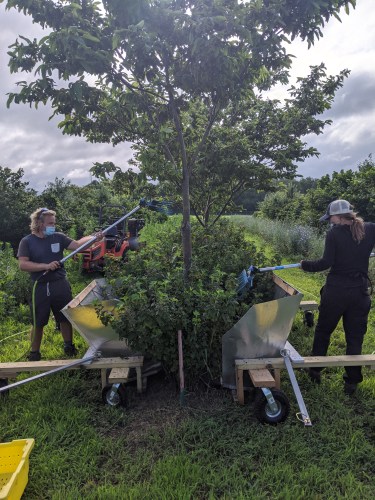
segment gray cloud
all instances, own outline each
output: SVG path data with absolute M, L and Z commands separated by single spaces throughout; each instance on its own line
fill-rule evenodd
M 373 125 L 375 112 L 375 76 L 369 72 L 353 72 L 346 80 L 342 88 L 337 93 L 332 108 L 322 115 L 326 119 L 332 119 L 333 123 L 325 127 L 324 133 L 319 136 L 312 135 L 305 137 L 306 142 L 320 151 L 319 158 L 311 158 L 299 165 L 299 173 L 305 176 L 318 177 L 324 174 L 342 170 L 355 169 L 371 154 L 375 152 L 375 130 Z
M 373 125 L 375 117 L 375 73 L 368 61 L 374 61 L 375 41 L 373 0 L 361 0 L 353 12 L 352 8 L 349 16 L 341 15 L 342 23 L 332 18 L 324 29 L 324 37 L 307 52 L 306 43 L 296 41 L 287 51 L 296 55 L 293 72 L 302 76 L 309 73 L 308 66 L 325 62 L 329 74 L 337 74 L 342 68 L 350 68 L 351 74 L 337 94 L 332 108 L 323 117 L 333 119 L 333 124 L 326 127 L 324 133 L 319 136 L 309 136 L 305 138 L 308 145 L 316 147 L 321 153 L 320 157 L 309 159 L 299 166 L 299 173 L 305 176 L 317 177 L 343 169 L 353 169 L 370 154 L 374 152 L 375 132 Z M 6 93 L 15 90 L 15 81 L 28 80 L 28 75 L 9 75 L 7 48 L 20 35 L 39 38 L 45 34 L 38 25 L 33 25 L 29 18 L 12 9 L 5 13 L 4 3 L 0 5 L 0 165 L 13 169 L 24 168 L 25 178 L 34 189 L 42 190 L 48 182 L 57 178 L 63 178 L 79 185 L 87 184 L 90 180 L 89 170 L 95 161 L 112 161 L 125 170 L 132 155 L 130 144 L 122 144 L 115 148 L 107 144 L 88 144 L 83 138 L 63 136 L 57 125 L 59 119 L 47 120 L 52 113 L 51 108 L 41 106 L 37 111 L 24 105 L 12 105 L 10 109 L 6 109 Z
M 342 88 L 336 94 L 333 109 L 325 113 L 335 119 L 351 116 L 352 118 L 361 117 L 370 113 L 374 113 L 375 109 L 375 81 L 374 74 L 369 72 L 353 72 L 346 80 Z
M 37 109 L 21 104 L 12 104 L 8 110 L 6 107 L 7 93 L 17 90 L 16 81 L 31 80 L 33 75 L 16 74 L 11 75 L 7 66 L 9 58 L 7 54 L 8 48 L 20 34 L 29 38 L 39 38 L 46 33 L 37 25 L 33 25 L 29 19 L 13 9 L 5 12 L 4 4 L 0 4 L 0 66 L 1 70 L 0 91 L 0 166 L 16 170 L 21 167 L 25 172 L 24 180 L 29 182 L 30 186 L 40 191 L 44 189 L 48 182 L 53 181 L 56 177 L 68 180 L 77 185 L 85 185 L 91 181 L 89 170 L 95 162 L 111 161 L 123 169 L 127 168 L 129 160 L 132 156 L 131 144 L 125 143 L 114 147 L 109 144 L 95 144 L 87 143 L 84 138 L 63 135 L 57 126 L 61 117 L 56 117 L 49 119 L 53 112 L 49 105 L 41 105 Z

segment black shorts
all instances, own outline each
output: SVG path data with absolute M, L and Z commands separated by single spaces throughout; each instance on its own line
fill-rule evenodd
M 67 279 L 63 278 L 58 280 L 45 283 L 36 283 L 34 299 L 35 303 L 35 325 L 38 327 L 43 327 L 48 324 L 50 313 L 52 311 L 57 322 L 69 322 L 61 311 L 72 299 L 72 294 L 70 285 Z M 34 325 L 33 306 L 31 302 L 31 308 L 32 322 Z

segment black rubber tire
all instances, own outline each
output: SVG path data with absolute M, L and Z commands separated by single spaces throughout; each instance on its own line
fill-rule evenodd
M 272 413 L 265 396 L 262 390 L 257 391 L 254 403 L 254 412 L 256 417 L 260 422 L 272 425 L 276 425 L 285 421 L 289 414 L 290 410 L 290 406 L 289 401 L 287 397 L 283 391 L 276 389 L 272 389 L 271 391 L 276 403 L 278 406 L 278 411 L 274 414 Z
M 139 250 L 140 246 L 139 241 L 137 237 L 130 237 L 128 240 L 129 245 L 129 249 L 132 251 L 136 251 Z
M 314 313 L 311 311 L 305 311 L 304 314 L 304 324 L 308 327 L 310 328 L 314 326 Z
M 112 385 L 109 385 L 103 388 L 102 393 L 102 399 L 104 403 L 114 407 L 120 406 L 123 407 L 127 407 L 128 405 L 128 401 L 127 392 L 122 383 L 119 387 L 115 396 L 112 401 L 109 398 L 112 387 Z
M 8 378 L 0 378 L 0 388 L 6 387 L 9 383 Z M 9 390 L 8 390 L 0 393 L 0 397 L 2 397 L 4 398 L 9 396 Z

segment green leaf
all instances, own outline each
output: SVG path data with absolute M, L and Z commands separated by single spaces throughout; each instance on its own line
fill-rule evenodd
M 94 36 L 87 32 L 85 32 L 82 36 L 83 39 L 89 40 L 96 43 L 100 43 L 100 39 Z

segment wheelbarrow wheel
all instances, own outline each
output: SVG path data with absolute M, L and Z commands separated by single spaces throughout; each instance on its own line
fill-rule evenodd
M 102 393 L 102 398 L 104 403 L 114 407 L 120 406 L 127 407 L 128 403 L 127 392 L 123 384 L 120 384 L 116 391 L 111 392 L 113 387 L 115 386 L 109 385 L 103 388 Z
M 314 326 L 314 313 L 311 311 L 305 311 L 304 314 L 304 319 L 303 321 L 306 326 L 310 328 Z
M 0 378 L 0 388 L 3 388 L 10 384 L 8 382 L 8 378 Z M 2 397 L 5 398 L 9 396 L 9 390 L 6 390 L 0 393 L 1 398 Z
M 276 389 L 271 390 L 276 406 L 276 410 L 271 408 L 262 390 L 257 391 L 254 404 L 255 409 L 254 410 L 256 418 L 262 423 L 274 425 L 285 421 L 289 414 L 290 410 L 290 406 L 289 401 L 287 397 L 283 391 Z

